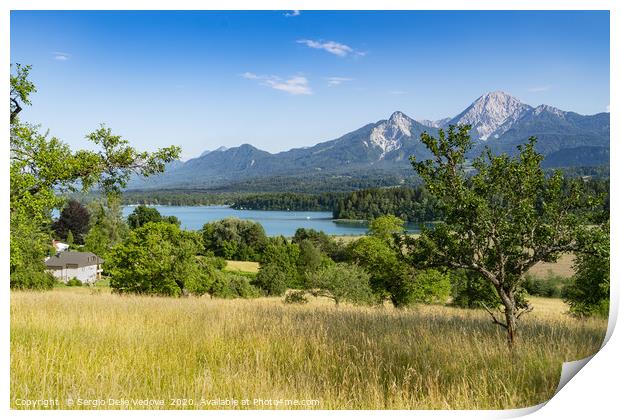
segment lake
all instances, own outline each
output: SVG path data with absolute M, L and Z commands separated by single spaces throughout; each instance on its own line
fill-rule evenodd
M 364 224 L 333 221 L 331 212 L 273 211 L 249 210 L 238 210 L 225 206 L 177 206 L 153 205 L 161 214 L 167 216 L 176 216 L 181 222 L 182 228 L 193 230 L 200 230 L 205 223 L 231 217 L 258 222 L 264 227 L 267 235 L 272 236 L 283 235 L 287 237 L 292 237 L 298 228 L 309 228 L 324 232 L 330 235 L 362 235 L 367 232 L 367 228 Z M 134 210 L 135 206 L 124 206 L 122 215 L 127 216 Z M 416 225 L 409 225 L 407 230 L 411 232 L 419 231 Z

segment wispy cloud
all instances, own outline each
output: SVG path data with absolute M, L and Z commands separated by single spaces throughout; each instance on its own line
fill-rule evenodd
M 534 93 L 538 92 L 542 92 L 550 90 L 552 86 L 550 85 L 546 85 L 542 86 L 538 86 L 532 87 L 527 90 L 530 92 L 534 92 Z
M 63 52 L 54 52 L 52 53 L 54 61 L 55 60 L 62 61 L 68 61 L 71 56 L 71 54 Z
M 286 17 L 295 17 L 300 15 L 302 13 L 298 10 L 293 10 L 289 12 L 285 12 L 284 15 Z
M 401 95 L 406 94 L 406 92 L 401 90 L 392 90 L 387 92 L 389 93 L 387 94 L 394 95 Z
M 327 82 L 327 86 L 330 87 L 341 85 L 342 83 L 351 81 L 353 80 L 352 78 L 340 77 L 326 77 Z
M 299 75 L 293 76 L 287 79 L 284 79 L 278 76 L 268 75 L 270 76 L 263 75 L 259 75 L 249 72 L 245 72 L 241 76 L 246 79 L 260 81 L 260 84 L 278 90 L 286 92 L 292 95 L 310 95 L 313 93 L 306 77 Z
M 296 42 L 302 44 L 310 48 L 324 50 L 332 54 L 336 55 L 340 57 L 345 57 L 349 55 L 353 55 L 362 56 L 366 55 L 366 52 L 357 51 L 348 45 L 333 41 L 320 41 L 305 39 L 301 39 Z

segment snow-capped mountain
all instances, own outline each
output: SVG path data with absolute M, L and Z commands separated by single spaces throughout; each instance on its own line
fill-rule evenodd
M 499 91 L 495 91 L 481 96 L 461 113 L 444 124 L 444 126 L 451 124 L 455 125 L 460 124 L 468 124 L 472 126 L 472 135 L 482 140 L 486 140 L 492 137 L 497 138 L 507 131 L 515 121 L 516 121 L 525 113 L 531 110 L 531 106 L 524 104 L 516 98 L 506 93 Z
M 171 164 L 164 174 L 130 186 L 136 188 L 160 188 L 209 187 L 246 179 L 295 176 L 302 177 L 318 174 L 344 174 L 348 177 L 367 177 L 370 171 L 380 171 L 384 174 L 393 171 L 403 172 L 410 169 L 408 159 L 412 154 L 423 160 L 431 156 L 419 139 L 423 131 L 436 136 L 438 129 L 453 124 L 468 124 L 472 126 L 471 134 L 475 142 L 472 154 L 478 153 L 481 147 L 488 146 L 495 152 L 515 153 L 518 145 L 524 142 L 532 135 L 538 138 L 537 149 L 546 156 L 544 164 L 555 166 L 589 166 L 609 163 L 609 112 L 586 116 L 561 110 L 548 105 L 531 106 L 504 92 L 492 92 L 481 96 L 454 118 L 435 121 L 415 120 L 398 110 L 387 119 L 368 124 L 338 138 L 311 146 L 272 154 L 247 144 L 227 149 L 223 147 L 187 161 Z

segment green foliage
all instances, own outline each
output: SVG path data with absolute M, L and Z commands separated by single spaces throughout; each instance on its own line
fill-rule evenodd
M 21 122 L 17 116 L 24 105 L 30 104 L 29 95 L 36 89 L 28 78 L 29 66 L 16 65 L 10 79 L 10 241 L 10 273 L 13 284 L 26 284 L 13 278 L 20 272 L 44 271 L 42 261 L 48 252 L 51 241 L 50 229 L 52 209 L 60 207 L 62 200 L 55 194 L 59 192 L 80 190 L 87 191 L 97 184 L 105 191 L 117 191 L 125 186 L 132 173 L 139 173 L 146 176 L 163 171 L 164 164 L 178 158 L 180 151 L 178 147 L 163 148 L 153 153 L 139 152 L 129 146 L 127 141 L 112 134 L 110 129 L 103 127 L 87 136 L 95 145 L 98 150 L 83 150 L 73 151 L 59 139 L 40 133 L 38 127 Z
M 402 293 L 398 290 L 402 283 L 404 266 L 399 259 L 396 251 L 385 241 L 375 236 L 365 236 L 349 244 L 347 252 L 350 261 L 366 269 L 367 273 L 371 273 L 371 278 L 370 282 L 373 292 L 379 296 L 381 300 L 391 298 L 394 304 L 398 305 L 399 299 L 396 297 Z
M 108 254 L 105 266 L 111 277 L 110 285 L 116 292 L 176 296 L 197 291 L 204 293 L 204 284 L 207 280 L 201 278 L 208 275 L 200 265 L 197 254 L 203 250 L 199 235 L 195 232 L 183 231 L 176 225 L 164 222 L 149 223 L 132 231 L 126 240 L 112 249 Z
M 452 305 L 463 308 L 481 308 L 485 306 L 491 309 L 499 308 L 501 302 L 493 285 L 478 273 L 468 270 L 458 269 L 451 272 L 450 278 L 452 285 Z
M 255 280 L 253 281 L 253 285 L 261 289 L 267 296 L 281 296 L 287 291 L 287 286 L 290 282 L 287 271 L 283 267 L 272 262 L 261 266 Z
M 609 312 L 610 286 L 610 237 L 609 222 L 600 227 L 585 229 L 579 240 L 580 248 L 576 255 L 575 267 L 576 272 L 574 277 L 566 289 L 566 301 L 570 307 L 570 313 L 576 316 L 583 317 L 595 315 L 606 317 Z
M 225 219 L 208 223 L 204 225 L 201 232 L 205 249 L 211 251 L 217 256 L 233 260 L 239 260 L 258 261 L 267 243 L 267 237 L 261 224 L 251 221 L 234 218 L 227 218 Z
M 308 303 L 308 299 L 306 296 L 306 292 L 302 290 L 296 290 L 294 291 L 289 291 L 286 295 L 283 301 L 286 304 L 304 304 Z
M 396 237 L 400 237 L 404 232 L 404 221 L 396 216 L 391 215 L 387 215 L 376 218 L 370 221 L 369 230 L 369 234 L 380 239 L 385 242 L 391 245 L 394 245 Z
M 231 207 L 235 209 L 270 210 L 297 211 L 331 211 L 334 207 L 338 195 L 333 193 L 311 194 L 304 194 L 287 192 L 285 193 L 269 193 L 244 195 L 236 199 L 234 203 Z
M 502 302 L 505 322 L 493 317 L 494 321 L 506 328 L 509 346 L 514 343 L 517 319 L 526 311 L 531 310 L 520 296 L 525 273 L 535 264 L 541 261 L 550 262 L 556 261 L 560 253 L 576 250 L 576 233 L 586 223 L 583 214 L 596 206 L 597 201 L 584 193 L 583 182 L 574 181 L 565 189 L 563 176 L 558 172 L 547 178 L 541 168 L 543 156 L 535 151 L 536 139 L 532 137 L 526 144 L 518 146 L 518 156 L 494 155 L 488 150 L 472 162 L 472 173 L 467 173 L 467 155 L 472 147 L 468 126 L 450 127 L 447 131 L 439 130 L 439 139 L 423 133 L 420 139 L 434 155 L 433 159 L 418 161 L 412 156 L 412 165 L 424 181 L 428 191 L 437 198 L 437 206 L 444 215 L 444 221 L 425 231 L 413 243 L 411 255 L 418 265 L 430 267 L 441 266 L 476 271 L 495 287 Z
M 180 222 L 176 216 L 162 216 L 156 208 L 143 205 L 139 205 L 134 210 L 127 218 L 127 224 L 131 229 L 135 229 L 149 223 L 165 222 L 180 226 Z
M 49 290 L 53 288 L 56 281 L 52 275 L 46 272 L 37 270 L 21 270 L 12 274 L 10 280 L 10 287 L 13 289 L 18 289 L 22 290 L 26 289 L 37 290 Z
M 311 292 L 317 296 L 324 296 L 334 300 L 337 306 L 341 302 L 347 302 L 355 304 L 373 304 L 376 300 L 370 285 L 370 276 L 365 270 L 354 264 L 342 263 L 338 263 L 320 269 L 313 273 L 308 278 L 308 286 Z
M 250 281 L 247 277 L 232 273 L 217 271 L 214 280 L 210 287 L 209 292 L 212 297 L 225 298 L 254 298 L 260 296 L 260 291 L 250 283 Z
M 310 241 L 314 246 L 318 248 L 320 252 L 326 255 L 330 258 L 335 261 L 343 262 L 346 258 L 346 247 L 342 241 L 337 241 L 322 231 L 318 231 L 313 229 L 303 228 L 298 228 L 295 233 L 294 237 L 292 239 L 292 243 L 299 245 L 304 241 Z
M 450 274 L 434 269 L 427 269 L 418 272 L 413 276 L 412 299 L 415 302 L 420 302 L 429 304 L 434 303 L 445 303 L 450 296 L 451 292 Z
M 342 198 L 338 200 L 333 210 L 333 218 L 338 219 L 371 220 L 386 215 L 393 215 L 407 222 L 419 222 L 432 221 L 441 218 L 441 214 L 435 206 L 435 199 L 423 188 L 400 187 L 396 188 L 370 189 L 360 190 L 349 193 Z
M 302 279 L 299 273 L 299 269 L 300 247 L 294 243 L 290 243 L 283 237 L 270 238 L 261 258 L 261 267 L 271 265 L 277 266 L 284 274 L 286 278 L 286 285 L 291 288 L 298 288 L 302 287 Z
M 570 279 L 550 273 L 544 278 L 537 277 L 529 274 L 526 274 L 523 284 L 523 287 L 529 295 L 553 298 L 561 298 L 565 296 L 566 288 L 570 281 Z
M 120 204 L 120 196 L 109 193 L 105 200 L 98 200 L 90 203 L 89 207 L 91 214 L 91 227 L 85 238 L 85 249 L 94 253 L 104 258 L 107 253 L 111 248 L 124 240 L 129 233 L 129 229 L 122 215 L 122 208 Z
M 83 283 L 78 279 L 74 277 L 74 278 L 71 279 L 67 281 L 66 286 L 73 287 L 78 287 L 83 285 Z

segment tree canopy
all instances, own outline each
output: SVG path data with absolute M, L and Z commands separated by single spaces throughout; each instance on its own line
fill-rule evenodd
M 494 322 L 506 328 L 509 345 L 514 343 L 517 319 L 532 307 L 521 298 L 521 286 L 525 273 L 538 262 L 554 262 L 562 252 L 574 251 L 577 247 L 576 236 L 586 223 L 583 214 L 597 204 L 584 191 L 579 179 L 572 182 L 563 189 L 564 179 L 558 171 L 547 178 L 541 168 L 542 155 L 535 151 L 536 139 L 532 137 L 526 144 L 518 146 L 518 155 L 511 157 L 505 154 L 495 156 L 488 150 L 474 160 L 470 167 L 466 157 L 473 144 L 469 134 L 470 127 L 466 125 L 439 131 L 438 139 L 423 132 L 421 140 L 433 155 L 432 159 L 421 161 L 411 158 L 412 165 L 424 181 L 428 191 L 437 198 L 437 205 L 444 215 L 443 222 L 423 231 L 419 238 L 413 241 L 412 255 L 419 266 L 443 266 L 466 269 L 477 272 L 495 287 L 503 306 L 504 321 L 489 310 Z

